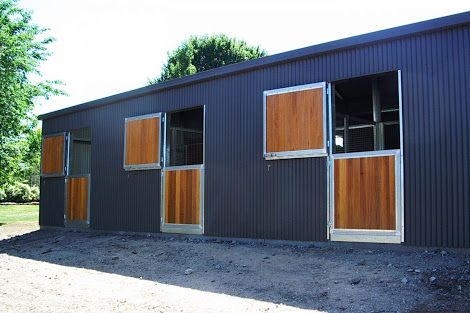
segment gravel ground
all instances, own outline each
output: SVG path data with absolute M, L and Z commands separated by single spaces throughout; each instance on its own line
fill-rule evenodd
M 394 251 L 287 245 L 276 245 L 162 236 L 151 237 L 105 234 L 89 232 L 70 232 L 50 230 L 38 230 L 36 225 L 31 224 L 12 224 L 0 227 L 0 312 L 87 312 L 91 311 L 114 312 L 207 312 L 300 311 L 309 310 L 327 312 L 470 312 L 470 251 L 450 252 L 441 250 L 401 249 Z

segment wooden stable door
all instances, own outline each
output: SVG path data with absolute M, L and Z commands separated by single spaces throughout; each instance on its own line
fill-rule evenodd
M 266 100 L 267 124 L 266 153 L 276 152 L 302 150 L 320 149 L 324 148 L 323 101 L 323 88 L 317 88 L 273 95 L 268 96 Z
M 263 147 L 264 152 L 263 154 L 266 159 L 279 159 L 327 156 L 326 143 L 326 84 L 323 82 L 318 83 L 264 91 L 264 105 L 263 109 L 264 125 L 263 134 L 264 138 Z
M 71 177 L 67 177 L 67 191 L 66 210 L 67 222 L 72 222 L 76 221 L 87 222 L 88 218 L 89 198 L 89 176 Z
M 170 224 L 200 224 L 201 198 L 201 169 L 196 168 L 194 169 L 168 170 L 164 172 L 164 209 L 165 223 Z
M 387 156 L 374 156 L 338 159 L 334 160 L 334 229 L 340 229 L 386 230 L 396 230 L 396 197 L 395 156 L 389 155 Z
M 41 164 L 41 176 L 63 176 L 65 172 L 65 150 L 66 146 L 65 139 L 66 138 L 64 133 L 46 136 L 42 138 Z

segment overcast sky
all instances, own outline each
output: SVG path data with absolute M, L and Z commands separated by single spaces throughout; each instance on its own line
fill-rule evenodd
M 224 33 L 265 49 L 269 54 L 273 54 L 346 37 L 470 10 L 470 0 L 428 1 L 397 0 L 391 1 L 352 1 L 240 0 L 232 1 L 200 0 L 196 1 L 186 0 L 159 1 L 155 0 L 82 0 L 78 1 L 44 0 L 20 0 L 20 6 L 32 10 L 34 22 L 50 29 L 49 34 L 57 40 L 49 46 L 53 54 L 41 68 L 44 79 L 60 79 L 67 85 L 63 88 L 70 96 L 54 97 L 47 101 L 41 100 L 35 113 L 45 113 L 144 86 L 149 78 L 157 76 L 166 60 L 167 52 L 174 50 L 182 41 L 192 35 Z

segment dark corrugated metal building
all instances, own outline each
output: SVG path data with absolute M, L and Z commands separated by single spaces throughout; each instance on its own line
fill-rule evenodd
M 110 231 L 191 233 L 218 236 L 311 241 L 329 240 L 396 243 L 421 246 L 470 247 L 470 12 L 459 14 L 331 42 L 219 68 L 97 100 L 39 116 L 43 121 L 43 143 L 40 218 L 40 226 L 79 227 Z

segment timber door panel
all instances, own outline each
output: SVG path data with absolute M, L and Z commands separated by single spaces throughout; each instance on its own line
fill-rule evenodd
M 65 132 L 60 134 L 44 136 L 42 140 L 41 163 L 41 175 L 44 177 L 52 177 L 63 176 L 65 173 L 66 145 L 66 136 Z
M 297 86 L 273 90 L 264 91 L 264 158 L 269 159 L 298 158 L 308 157 L 323 156 L 327 156 L 326 145 L 326 87 L 325 83 L 315 83 L 313 84 Z
M 203 165 L 196 165 L 194 166 L 186 166 L 182 169 L 169 168 L 163 170 L 162 181 L 162 231 L 169 232 L 176 232 L 198 234 L 202 234 L 202 221 L 203 197 L 202 193 L 203 187 Z
M 66 201 L 66 222 L 68 226 L 73 225 L 77 225 L 81 223 L 88 223 L 88 218 L 89 204 L 90 178 L 88 174 L 84 176 L 71 176 L 67 177 L 67 185 L 66 190 L 67 194 Z
M 402 232 L 401 193 L 400 166 L 400 150 L 364 152 L 335 155 L 331 156 L 330 183 L 330 204 L 332 209 L 330 213 L 330 240 L 341 241 L 378 242 L 385 243 L 400 243 Z
M 200 220 L 199 216 L 200 212 L 200 171 L 197 169 L 191 169 L 185 170 L 168 171 L 165 175 L 165 222 L 175 224 L 199 224 Z
M 357 229 L 380 230 L 396 230 L 396 224 L 395 163 L 395 156 L 379 156 L 377 157 L 368 157 L 345 159 L 338 159 L 334 161 L 334 217 L 335 229 Z
M 159 113 L 133 117 L 125 119 L 125 134 L 124 169 L 129 170 L 139 170 L 160 168 L 160 144 L 161 114 Z

